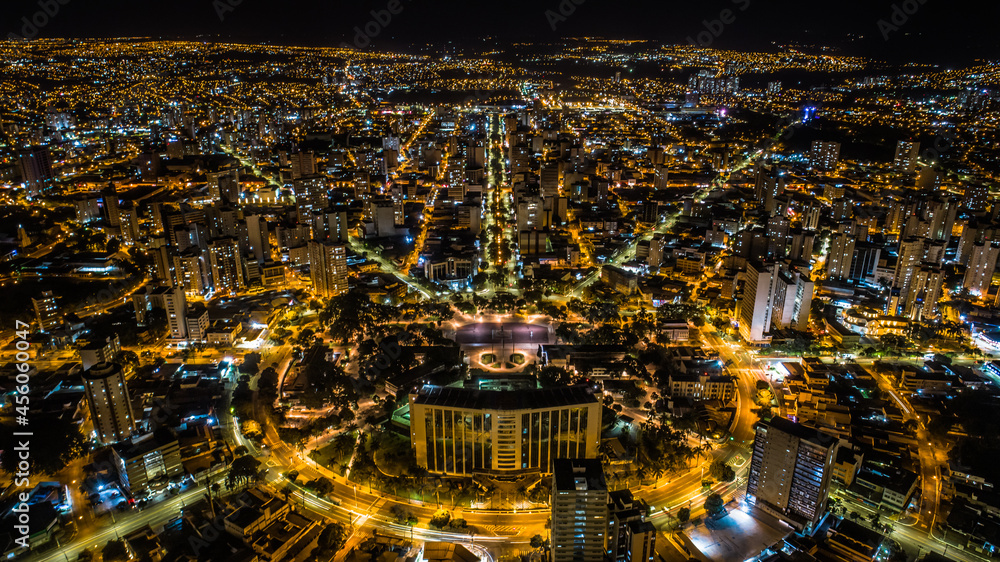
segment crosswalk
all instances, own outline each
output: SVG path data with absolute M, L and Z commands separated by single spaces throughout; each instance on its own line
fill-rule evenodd
M 486 525 L 482 527 L 488 532 L 501 536 L 514 536 L 518 534 L 517 528 L 513 526 L 493 525 Z

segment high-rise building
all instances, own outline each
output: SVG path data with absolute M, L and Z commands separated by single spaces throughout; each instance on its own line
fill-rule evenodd
M 959 205 L 958 199 L 952 198 L 934 198 L 922 202 L 923 210 L 923 218 L 928 224 L 926 237 L 932 240 L 948 242 L 951 237 Z
M 790 223 L 788 219 L 780 215 L 776 215 L 768 219 L 765 229 L 765 234 L 770 241 L 774 243 L 774 253 L 776 257 L 783 258 L 787 253 L 788 239 L 789 235 Z
M 767 163 L 758 165 L 755 186 L 755 201 L 769 213 L 774 210 L 774 199 L 784 191 L 785 187 L 785 179 L 780 169 L 774 164 Z
M 247 239 L 250 250 L 254 258 L 259 264 L 271 260 L 269 237 L 267 221 L 264 217 L 257 215 L 248 215 L 246 219 Z
M 669 185 L 669 168 L 665 165 L 656 165 L 654 173 L 654 189 L 659 190 L 667 189 Z
M 894 169 L 898 172 L 907 173 L 913 173 L 915 170 L 920 148 L 920 142 L 900 140 L 897 144 L 893 164 Z
M 295 180 L 293 186 L 295 198 L 297 216 L 300 224 L 304 224 L 308 222 L 311 216 L 314 211 L 326 209 L 329 205 L 329 198 L 327 194 L 327 186 L 326 181 L 322 176 L 310 175 Z
M 59 328 L 62 324 L 62 316 L 57 305 L 56 298 L 52 291 L 43 291 L 38 298 L 33 297 L 32 302 L 40 332 L 47 332 Z
M 55 177 L 52 166 L 52 157 L 48 147 L 39 147 L 22 151 L 18 156 L 18 163 L 22 180 L 28 192 L 29 196 L 34 197 L 41 195 L 54 185 Z
M 854 254 L 849 279 L 858 282 L 862 282 L 871 284 L 875 284 L 875 276 L 881 255 L 882 248 L 876 244 L 861 242 L 855 245 Z
M 808 277 L 793 269 L 772 263 L 765 263 L 755 260 L 748 261 L 742 297 L 738 304 L 738 314 L 740 334 L 750 345 L 761 345 L 770 342 L 771 338 L 770 332 L 772 328 L 797 330 L 802 331 L 807 329 L 814 288 L 814 284 Z
M 206 174 L 208 181 L 208 186 L 209 196 L 216 200 L 222 201 L 225 204 L 234 205 L 238 204 L 241 191 L 240 176 L 238 167 L 225 170 Z
M 518 232 L 535 229 L 541 229 L 549 226 L 550 214 L 545 211 L 543 199 L 539 196 L 525 196 L 519 198 L 516 207 L 516 216 Z
M 167 325 L 170 332 L 170 338 L 174 340 L 184 340 L 187 336 L 187 324 L 186 319 L 187 303 L 184 290 L 179 287 L 174 287 L 170 291 L 163 293 L 163 302 L 167 320 Z
M 207 338 L 207 332 L 210 320 L 207 308 L 203 303 L 196 303 L 193 305 L 189 306 L 186 312 L 186 321 L 187 339 L 189 343 L 194 342 L 204 342 Z
M 368 213 L 369 219 L 374 227 L 374 235 L 377 237 L 386 237 L 395 235 L 396 231 L 395 208 L 393 200 L 385 198 L 370 200 L 368 204 Z
M 207 223 L 210 238 L 229 237 L 236 237 L 239 229 L 238 224 L 241 213 L 235 209 L 227 207 L 208 207 L 205 213 L 205 219 Z
M 805 230 L 815 231 L 818 229 L 820 216 L 822 211 L 821 204 L 817 201 L 813 200 L 803 204 L 799 211 L 799 216 L 801 217 L 802 225 L 801 227 Z
M 770 331 L 773 309 L 772 302 L 777 278 L 773 265 L 767 265 L 754 261 L 748 262 L 742 298 L 739 302 L 739 327 L 741 336 L 748 342 L 755 345 L 768 343 L 772 337 L 766 334 Z
M 297 180 L 304 177 L 316 175 L 318 172 L 315 155 L 313 152 L 298 152 L 290 155 L 289 159 L 291 166 L 291 175 L 293 180 Z
M 347 242 L 349 239 L 349 219 L 348 208 L 345 206 L 340 206 L 325 210 L 313 211 L 309 222 L 311 229 L 311 237 L 320 241 L 328 239 L 339 242 Z
M 1000 249 L 992 244 L 973 244 L 968 267 L 965 274 L 963 285 L 971 293 L 977 296 L 985 296 L 990 286 L 1000 253 Z
M 989 200 L 989 188 L 986 184 L 980 183 L 971 183 L 965 186 L 962 202 L 962 206 L 967 209 L 974 211 L 980 211 L 985 210 Z
M 113 183 L 109 183 L 109 185 L 102 191 L 102 195 L 105 212 L 107 213 L 108 223 L 111 226 L 120 226 L 120 216 L 119 207 L 120 201 L 118 196 L 117 189 Z
M 83 381 L 92 423 L 100 441 L 106 444 L 116 443 L 129 438 L 135 430 L 135 420 L 126 380 L 121 366 L 116 363 L 99 363 L 83 373 Z
M 541 193 L 543 197 L 548 198 L 557 197 L 559 193 L 559 187 L 560 183 L 559 178 L 559 166 L 556 164 L 547 164 L 540 170 L 540 179 L 539 184 Z M 665 187 L 665 179 L 664 186 Z
M 552 562 L 602 562 L 605 556 L 608 527 L 608 491 L 601 461 L 597 459 L 555 459 L 553 465 L 551 512 L 551 542 Z
M 995 229 L 985 227 L 975 220 L 969 220 L 963 227 L 956 254 L 955 261 L 959 264 L 964 265 L 968 265 L 974 245 L 978 243 L 993 241 Z
M 122 240 L 122 244 L 126 246 L 131 246 L 137 243 L 140 235 L 137 210 L 134 205 L 127 203 L 119 207 L 120 227 Z
M 688 87 L 689 91 L 705 95 L 727 95 L 735 93 L 739 90 L 739 77 L 727 74 L 722 74 L 718 75 L 714 72 L 709 70 L 702 70 L 690 77 Z
M 100 219 L 102 215 L 100 200 L 98 196 L 83 195 L 74 199 L 76 210 L 76 217 L 78 222 L 87 223 Z
M 147 325 L 149 318 L 149 313 L 155 309 L 165 309 L 163 295 L 172 291 L 174 287 L 168 286 L 158 286 L 155 284 L 147 284 L 142 287 L 131 295 L 136 320 L 138 325 L 143 326 Z
M 210 274 L 210 269 L 205 259 L 205 255 L 198 247 L 192 247 L 179 254 L 172 255 L 173 269 L 176 280 L 176 285 L 180 286 L 189 297 L 196 297 L 205 294 L 211 285 Z
M 844 280 L 850 278 L 850 272 L 854 255 L 856 241 L 856 237 L 848 234 L 832 234 L 830 242 L 830 250 L 827 260 L 827 279 Z
M 246 283 L 244 275 L 241 256 L 237 239 L 227 237 L 214 240 L 209 243 L 209 258 L 211 266 L 213 287 L 216 293 L 230 293 L 235 294 L 246 289 Z
M 609 529 L 607 541 L 607 560 L 614 562 L 652 562 L 655 558 L 655 549 L 656 529 L 647 519 L 649 508 L 644 502 L 635 499 L 630 491 L 626 489 L 609 493 Z
M 912 237 L 901 241 L 899 247 L 896 267 L 893 280 L 893 287 L 900 289 L 903 293 L 909 287 L 911 275 L 914 267 L 919 265 L 924 260 L 926 249 L 926 240 L 921 238 Z
M 179 442 L 175 436 L 155 432 L 135 437 L 127 443 L 123 443 L 111 448 L 122 490 L 130 497 L 138 496 L 147 489 L 148 485 L 156 480 L 174 478 L 184 473 Z
M 342 244 L 332 242 L 312 240 L 308 243 L 310 264 L 310 271 L 314 294 L 321 297 L 328 298 L 340 295 L 348 291 L 348 285 L 347 281 L 348 273 L 346 254 L 346 247 Z
M 82 368 L 87 371 L 97 364 L 107 362 L 113 362 L 121 351 L 120 342 L 120 338 L 116 334 L 106 338 L 104 342 L 98 341 L 90 342 L 78 349 L 81 360 Z
M 798 529 L 812 529 L 821 520 L 826 508 L 832 471 L 838 448 L 838 440 L 833 436 L 777 416 L 770 421 L 757 424 L 746 494 L 747 502 L 787 522 Z
M 177 254 L 174 247 L 169 245 L 164 244 L 156 248 L 152 251 L 153 262 L 152 271 L 154 280 L 166 285 L 175 285 L 177 281 L 175 258 Z
M 655 270 L 663 264 L 664 260 L 664 255 L 668 248 L 669 242 L 662 234 L 656 233 L 649 242 L 649 247 L 647 259 L 647 265 L 651 270 Z
M 812 258 L 815 236 L 813 232 L 800 229 L 791 229 L 789 234 L 787 252 L 786 257 L 794 261 L 803 262 L 809 262 Z
M 904 315 L 915 321 L 927 318 L 933 318 L 936 314 L 938 301 L 941 297 L 945 274 L 940 268 L 928 265 L 914 267 L 907 290 L 901 293 L 901 299 L 905 297 Z
M 779 329 L 792 329 L 800 331 L 807 331 L 808 323 L 814 289 L 814 283 L 807 277 L 796 271 L 780 271 L 775 280 L 775 293 L 772 298 L 772 325 Z
M 836 169 L 840 154 L 841 146 L 839 142 L 831 141 L 823 141 L 817 140 L 812 143 L 811 147 L 810 162 L 813 167 L 823 171 L 830 171 Z

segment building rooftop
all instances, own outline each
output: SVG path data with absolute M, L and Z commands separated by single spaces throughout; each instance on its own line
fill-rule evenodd
M 802 440 L 808 441 L 826 447 L 831 446 L 837 439 L 833 436 L 828 434 L 807 426 L 793 422 L 785 418 L 775 417 L 769 422 L 764 423 L 772 428 L 797 437 Z
M 453 561 L 462 562 L 478 562 L 480 558 L 463 546 L 458 544 L 439 542 L 431 542 L 424 545 L 423 559 L 432 562 L 449 562 Z
M 603 467 L 599 459 L 554 459 L 553 464 L 554 490 L 559 491 L 606 491 L 607 487 Z
M 435 406 L 468 409 L 503 410 L 524 410 L 597 403 L 590 386 L 582 385 L 554 388 L 516 391 L 496 391 L 424 385 L 417 394 L 414 403 Z

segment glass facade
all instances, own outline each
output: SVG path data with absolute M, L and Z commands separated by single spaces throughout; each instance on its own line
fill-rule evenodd
M 596 456 L 599 443 L 600 404 L 595 403 L 543 409 L 512 411 L 486 411 L 430 406 L 417 403 L 411 404 L 411 436 L 418 462 L 432 472 L 452 474 L 470 474 L 487 472 L 550 471 L 552 460 L 556 458 L 584 458 Z

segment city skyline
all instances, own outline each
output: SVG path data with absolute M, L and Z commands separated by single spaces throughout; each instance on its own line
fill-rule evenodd
M 424 9 L 406 0 L 346 9 L 293 0 L 279 10 L 246 0 L 134 7 L 98 22 L 116 3 L 85 14 L 70 0 L 44 0 L 27 7 L 25 37 L 0 42 L 0 205 L 0 445 L 0 553 L 17 560 L 352 562 L 382 556 L 432 560 L 632 562 L 708 560 L 987 561 L 1000 549 L 1000 437 L 1000 143 L 1000 66 L 976 29 L 952 24 L 970 12 L 917 0 L 862 9 L 850 4 L 801 8 L 734 0 L 711 6 L 604 5 L 590 2 Z M 503 31 L 468 40 L 453 19 L 484 20 Z M 92 38 L 48 40 L 71 24 Z M 925 46 L 957 34 L 964 39 L 934 53 Z M 149 37 L 143 30 L 169 28 L 184 39 Z M 644 16 L 631 32 L 620 31 L 632 9 Z
M 297 0 L 283 4 L 281 8 L 255 0 L 178 0 L 168 7 L 115 0 L 98 7 L 62 0 L 16 0 L 10 4 L 2 29 L 7 37 L 35 39 L 133 37 L 255 43 L 264 42 L 277 45 L 331 47 L 348 44 L 363 48 L 446 55 L 456 50 L 490 45 L 503 48 L 512 41 L 560 40 L 569 37 L 598 37 L 744 50 L 771 50 L 782 44 L 807 49 L 834 48 L 847 55 L 880 58 L 898 62 L 914 60 L 954 65 L 1000 54 L 1000 42 L 991 36 L 987 22 L 998 15 L 997 7 L 964 1 L 946 5 L 922 0 L 876 3 L 854 0 L 833 5 L 808 5 L 787 1 L 726 0 L 710 5 L 635 0 L 622 4 L 576 0 L 555 1 L 545 4 L 518 1 L 504 4 L 503 9 L 457 2 L 437 2 L 427 8 L 406 0 L 368 5 L 348 5 Z M 437 31 L 431 39 L 424 32 L 432 27 Z M 359 29 L 367 39 L 358 45 Z

